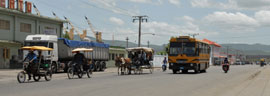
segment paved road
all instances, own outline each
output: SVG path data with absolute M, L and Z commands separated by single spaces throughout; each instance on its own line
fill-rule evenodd
M 47 82 L 45 81 L 20 84 L 13 80 L 12 82 L 2 83 L 5 81 L 1 81 L 0 86 L 0 95 L 3 96 L 60 96 L 125 96 L 188 96 L 221 96 L 227 94 L 231 94 L 227 96 L 238 96 L 242 95 L 239 92 L 243 91 L 241 85 L 242 84 L 251 80 L 261 73 L 261 71 L 266 69 L 258 66 L 246 65 L 244 66 L 231 66 L 231 70 L 226 75 L 221 69 L 221 67 L 211 66 L 211 68 L 207 70 L 207 73 L 195 74 L 191 73 L 185 74 L 174 74 L 173 75 L 171 71 L 163 72 L 159 70 L 155 70 L 154 74 L 146 74 L 140 75 L 131 75 L 119 76 L 115 73 L 103 73 L 105 74 L 94 73 L 93 78 L 74 79 L 72 80 L 67 79 L 66 74 L 56 74 L 59 75 L 64 75 Z M 239 91 L 235 92 L 231 89 L 239 87 Z

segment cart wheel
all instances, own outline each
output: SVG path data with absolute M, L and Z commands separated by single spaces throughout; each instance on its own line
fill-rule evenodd
M 18 73 L 17 78 L 17 79 L 19 83 L 24 83 L 26 79 L 26 72 L 24 71 L 22 71 Z
M 67 73 L 69 79 L 73 79 L 74 77 L 74 73 L 72 69 L 70 68 L 68 68 Z
M 49 71 L 45 73 L 45 79 L 46 81 L 50 81 L 52 78 L 52 73 L 53 72 Z
M 83 76 L 83 71 L 81 69 L 77 69 L 80 71 L 77 72 L 78 78 L 82 78 Z
M 37 75 L 33 75 L 34 82 L 35 80 L 36 82 L 40 80 L 41 76 Z
M 86 71 L 88 78 L 91 78 L 92 72 L 92 71 L 93 70 L 89 69 Z

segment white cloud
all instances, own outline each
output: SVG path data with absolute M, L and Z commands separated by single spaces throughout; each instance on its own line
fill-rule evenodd
M 255 18 L 259 23 L 260 21 L 261 25 L 265 26 L 269 26 L 270 24 L 270 17 L 269 19 L 270 15 L 270 11 L 261 10 L 263 11 L 259 11 L 255 13 Z
M 152 0 L 130 0 L 128 1 L 139 3 L 152 3 Z
M 263 10 L 270 9 L 270 0 L 226 0 L 226 2 L 220 2 L 213 0 L 192 0 L 191 3 L 191 4 L 193 7 L 206 8 L 216 8 L 223 9 L 240 10 Z
M 123 25 L 125 23 L 122 19 L 114 17 L 111 17 L 109 18 L 110 22 L 114 23 L 118 25 Z
M 135 13 L 132 11 L 117 7 L 116 0 L 89 0 L 87 1 L 95 3 L 96 7 L 111 11 L 115 13 L 129 16 L 133 16 L 139 13 Z
M 254 29 L 260 26 L 260 25 L 257 20 L 244 14 L 239 12 L 235 13 L 219 12 L 215 12 L 212 14 L 207 15 L 209 16 L 204 17 L 203 21 L 204 20 L 207 21 L 210 25 L 215 26 L 220 28 L 224 28 L 224 30 L 233 30 L 250 31 L 254 31 Z
M 192 17 L 188 16 L 184 16 L 180 17 L 176 17 L 176 20 L 180 21 L 183 22 L 181 21 L 191 22 L 195 21 Z
M 170 3 L 174 5 L 180 5 L 180 0 L 168 0 L 169 2 Z

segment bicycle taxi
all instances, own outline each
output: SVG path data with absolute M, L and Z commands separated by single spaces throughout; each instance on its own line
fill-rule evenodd
M 25 59 L 23 63 L 23 71 L 19 72 L 17 76 L 17 79 L 19 83 L 24 83 L 26 80 L 26 76 L 27 74 L 29 78 L 28 81 L 33 77 L 34 81 L 38 81 L 42 78 L 40 77 L 44 77 L 46 81 L 50 81 L 52 78 L 52 73 L 51 66 L 52 62 L 51 61 L 51 57 L 50 55 L 46 55 L 46 57 L 45 57 L 41 54 L 50 54 L 50 51 L 54 50 L 51 48 L 46 47 L 42 46 L 26 46 L 21 48 L 23 50 L 28 50 L 30 52 L 34 52 L 31 54 L 35 54 L 38 53 L 38 55 L 31 60 L 27 60 Z
M 67 74 L 69 79 L 73 79 L 75 74 L 76 75 L 78 76 L 78 78 L 82 78 L 85 73 L 89 79 L 90 77 L 91 79 L 92 71 L 93 71 L 91 67 L 92 67 L 91 64 L 91 62 L 90 61 L 86 61 L 88 60 L 83 56 L 85 60 L 82 61 L 82 64 L 79 64 L 75 62 L 74 61 L 70 62 L 69 67 L 67 71 Z M 75 49 L 74 50 L 73 48 L 72 53 L 83 52 L 81 53 L 89 52 L 93 52 L 93 50 L 91 47 L 90 49 L 84 48 L 77 48 Z

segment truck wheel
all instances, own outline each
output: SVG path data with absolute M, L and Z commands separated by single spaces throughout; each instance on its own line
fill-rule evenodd
M 206 73 L 206 70 L 201 70 L 202 73 Z
M 178 70 L 174 69 L 172 70 L 174 75 L 175 74 L 176 74 Z
M 52 73 L 56 73 L 57 71 L 57 64 L 53 62 L 51 67 Z
M 100 71 L 104 71 L 106 68 L 106 64 L 107 63 L 103 62 L 101 64 L 102 67 Z
M 96 71 L 97 71 L 98 68 L 97 63 L 98 62 L 93 62 L 93 70 Z

